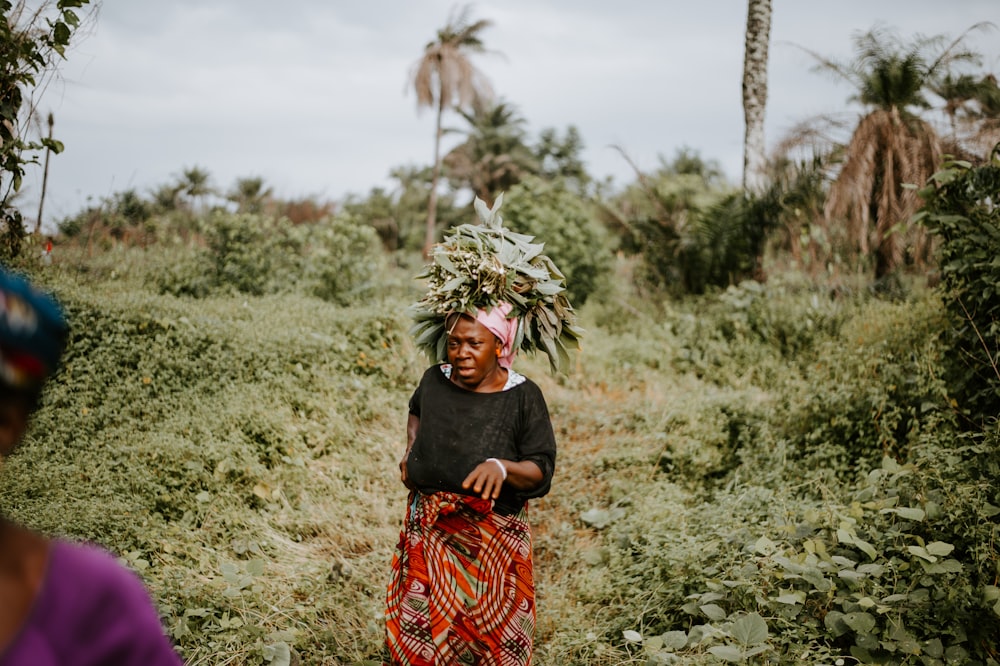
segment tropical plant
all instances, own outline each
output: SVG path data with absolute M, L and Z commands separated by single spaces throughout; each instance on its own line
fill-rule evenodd
M 951 161 L 931 177 L 920 193 L 928 204 L 914 217 L 940 238 L 939 250 L 942 294 L 952 319 L 949 341 L 953 353 L 946 355 L 947 376 L 959 410 L 977 427 L 988 421 L 995 421 L 1000 411 L 1000 261 L 1000 211 L 996 199 L 1000 186 L 1000 142 L 995 146 L 990 164 L 974 167 L 967 162 Z
M 956 75 L 948 74 L 932 87 L 933 92 L 944 100 L 943 111 L 948 120 L 951 134 L 947 152 L 957 158 L 981 162 L 989 161 L 988 152 L 1000 139 L 1000 87 L 995 76 L 991 74 L 980 76 L 967 73 Z
M 452 181 L 457 185 L 469 187 L 475 196 L 490 202 L 497 194 L 508 190 L 520 181 L 525 175 L 538 172 L 538 164 L 526 141 L 525 120 L 512 105 L 502 101 L 495 104 L 479 106 L 472 111 L 458 111 L 470 126 L 465 130 L 466 140 L 451 150 L 444 158 L 443 162 Z
M 771 18 L 771 0 L 748 0 L 743 80 L 742 86 L 745 123 L 743 187 L 747 192 L 758 193 L 763 191 L 766 181 L 766 159 L 764 135 L 764 122 L 767 97 L 767 68 Z
M 724 234 L 735 239 L 741 232 L 735 225 L 734 216 L 704 215 L 722 201 L 728 201 L 732 191 L 726 182 L 720 166 L 714 162 L 704 160 L 695 152 L 682 148 L 671 163 L 661 160 L 661 167 L 654 173 L 644 173 L 633 165 L 637 178 L 636 182 L 601 206 L 605 224 L 621 235 L 621 247 L 625 251 L 637 254 L 643 259 L 639 278 L 643 285 L 677 294 L 702 292 L 708 285 L 718 282 L 706 273 L 721 255 L 729 252 L 730 246 L 717 244 Z M 729 283 L 729 273 L 723 269 L 724 285 Z
M 512 347 L 527 352 L 541 351 L 547 354 L 553 373 L 569 363 L 568 351 L 578 347 L 582 331 L 576 324 L 576 314 L 565 294 L 565 277 L 532 236 L 512 232 L 505 228 L 498 210 L 504 198 L 501 193 L 491 209 L 479 198 L 474 202 L 481 224 L 461 224 L 434 249 L 433 260 L 417 278 L 427 280 L 428 292 L 408 311 L 415 322 L 410 330 L 418 347 L 433 361 L 444 360 L 447 340 L 446 317 L 453 312 L 474 314 L 478 309 L 491 310 L 504 302 L 512 307 L 507 317 L 519 319 L 519 327 Z
M 842 238 L 831 234 L 823 216 L 826 194 L 827 181 L 822 158 L 814 155 L 812 159 L 795 161 L 782 156 L 769 164 L 769 192 L 773 191 L 778 207 L 776 223 L 781 231 L 775 238 L 780 250 L 788 256 L 796 269 L 804 269 L 814 274 L 819 271 L 829 269 L 840 254 Z
M 177 184 L 179 191 L 186 195 L 189 199 L 189 206 L 192 211 L 196 208 L 196 204 L 200 202 L 203 207 L 205 197 L 211 194 L 215 191 L 211 184 L 211 176 L 209 172 L 197 166 L 188 168 L 184 168 Z
M 596 206 L 568 187 L 564 179 L 546 180 L 537 176 L 527 176 L 507 193 L 504 215 L 507 226 L 514 231 L 532 236 L 544 242 L 545 252 L 565 274 L 566 295 L 578 309 L 605 284 L 609 276 L 612 259 L 612 249 L 607 232 L 597 219 Z
M 818 61 L 820 69 L 831 72 L 855 86 L 856 92 L 852 99 L 866 108 L 843 152 L 844 158 L 827 200 L 825 213 L 829 219 L 846 219 L 850 235 L 863 257 L 873 256 L 876 279 L 889 275 L 907 260 L 921 264 L 930 257 L 923 228 L 907 224 L 920 203 L 915 189 L 906 186 L 923 184 L 940 163 L 942 152 L 940 139 L 933 126 L 918 114 L 930 108 L 925 94 L 959 62 L 975 62 L 977 56 L 963 47 L 964 34 L 950 43 L 944 36 L 927 37 L 919 36 L 906 43 L 893 32 L 877 27 L 855 36 L 855 58 L 849 63 L 839 63 L 810 52 Z
M 555 128 L 545 128 L 539 134 L 538 141 L 534 149 L 535 157 L 539 167 L 539 175 L 550 180 L 560 179 L 582 192 L 591 181 L 581 156 L 584 145 L 579 130 L 570 124 L 561 138 Z
M 369 293 L 381 259 L 373 229 L 348 216 L 328 217 L 314 224 L 294 224 L 286 218 L 216 211 L 208 218 L 204 238 L 205 246 L 187 255 L 166 270 L 150 277 L 162 293 L 196 297 L 232 293 L 255 295 L 300 293 L 343 305 L 350 305 Z
M 47 80 L 54 72 L 59 59 L 64 58 L 72 36 L 81 24 L 81 17 L 75 10 L 89 4 L 89 0 L 59 0 L 30 7 L 26 0 L 0 0 L 3 16 L 0 22 L 0 133 L 0 245 L 0 251 L 8 258 L 18 255 L 25 231 L 22 214 L 12 204 L 12 199 L 20 190 L 26 166 L 38 163 L 38 151 L 62 152 L 63 144 L 49 136 L 33 140 L 25 137 L 37 104 L 35 94 L 44 90 Z
M 492 90 L 487 80 L 473 65 L 470 59 L 470 55 L 484 52 L 485 48 L 480 35 L 492 22 L 484 19 L 471 21 L 469 17 L 469 6 L 452 13 L 443 29 L 438 30 L 436 38 L 425 46 L 424 53 L 411 70 L 411 79 L 417 98 L 418 108 L 431 107 L 435 109 L 434 161 L 427 212 L 424 247 L 424 256 L 429 258 L 435 238 L 436 223 L 437 189 L 441 171 L 440 143 L 443 134 L 442 119 L 445 110 L 450 107 L 467 108 L 492 97 Z
M 266 204 L 273 195 L 273 189 L 265 186 L 265 181 L 261 176 L 238 178 L 233 187 L 226 196 L 227 200 L 236 204 L 238 213 L 258 214 L 263 212 Z

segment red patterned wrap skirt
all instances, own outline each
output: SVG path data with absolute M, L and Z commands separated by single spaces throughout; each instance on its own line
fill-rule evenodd
M 484 666 L 526 666 L 530 663 L 535 622 L 534 587 L 531 554 L 531 535 L 526 508 L 511 516 L 494 513 L 491 501 L 454 493 L 442 492 L 427 495 L 412 493 L 404 525 L 392 562 L 392 575 L 387 594 L 386 633 L 391 666 L 450 666 L 464 664 Z

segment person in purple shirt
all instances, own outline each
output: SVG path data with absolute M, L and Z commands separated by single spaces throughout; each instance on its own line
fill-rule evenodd
M 178 666 L 182 663 L 165 634 L 156 610 L 140 578 L 99 547 L 48 538 L 5 519 L 0 512 L 0 666 Z M 0 268 L 0 457 L 8 457 L 25 435 L 31 414 L 36 410 L 44 383 L 58 365 L 65 344 L 67 327 L 57 302 L 20 277 Z

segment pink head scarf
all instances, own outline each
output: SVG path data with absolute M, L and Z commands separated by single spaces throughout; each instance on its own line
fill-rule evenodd
M 514 307 L 506 302 L 501 302 L 488 311 L 481 309 L 477 310 L 475 319 L 481 323 L 497 337 L 503 344 L 498 362 L 500 366 L 506 369 L 510 369 L 517 351 L 514 346 L 519 323 L 517 318 L 509 319 L 508 316 Z

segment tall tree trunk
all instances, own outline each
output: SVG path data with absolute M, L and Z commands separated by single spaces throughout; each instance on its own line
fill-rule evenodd
M 423 250 L 423 259 L 429 259 L 435 242 L 437 197 L 437 189 L 441 170 L 440 143 L 442 135 L 442 119 L 444 107 L 443 96 L 439 92 L 439 99 L 437 111 L 434 150 L 434 162 L 428 204 L 428 213 L 426 222 L 425 239 Z
M 34 232 L 36 236 L 41 232 L 43 208 L 46 193 L 49 168 L 49 162 L 51 151 L 50 147 L 46 147 L 43 174 L 37 219 Z M 51 141 L 53 135 L 54 117 L 50 111 L 47 118 L 48 126 L 48 139 Z
M 744 71 L 742 89 L 745 120 L 743 187 L 749 193 L 760 194 L 766 186 L 766 159 L 764 135 L 764 123 L 767 95 L 767 66 L 772 8 L 770 0 L 748 0 L 748 9 L 746 31 Z

